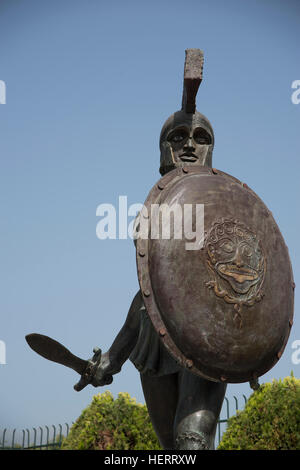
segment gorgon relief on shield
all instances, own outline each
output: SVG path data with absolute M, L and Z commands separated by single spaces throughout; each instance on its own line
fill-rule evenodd
M 254 232 L 244 224 L 235 219 L 222 219 L 213 224 L 206 236 L 204 246 L 208 270 L 211 275 L 211 280 L 204 283 L 207 287 L 213 289 L 214 293 L 228 303 L 233 304 L 234 308 L 234 321 L 242 328 L 242 306 L 252 306 L 255 302 L 259 302 L 263 296 L 263 286 L 266 269 L 266 260 L 262 248 L 261 243 Z

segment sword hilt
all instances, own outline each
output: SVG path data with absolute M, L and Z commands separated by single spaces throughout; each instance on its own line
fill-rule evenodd
M 88 360 L 88 363 L 85 370 L 81 376 L 80 381 L 73 386 L 76 391 L 80 391 L 84 388 L 89 384 L 90 384 L 94 376 L 99 365 L 101 360 L 102 352 L 100 348 L 97 347 L 93 349 L 94 354 L 92 358 L 93 359 Z

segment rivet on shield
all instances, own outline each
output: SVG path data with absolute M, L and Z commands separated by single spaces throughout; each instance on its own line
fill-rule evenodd
M 293 320 L 291 319 L 290 318 L 289 323 L 290 328 L 291 328 L 293 324 Z
M 166 335 L 166 329 L 165 328 L 161 328 L 159 331 L 160 336 L 162 336 L 162 337 Z
M 277 354 L 277 358 L 280 359 L 282 355 L 283 351 L 279 351 Z
M 145 297 L 149 297 L 150 295 L 150 291 L 149 290 L 145 290 L 144 293 Z
M 242 186 L 247 189 L 251 189 L 249 187 L 246 183 L 242 183 Z
M 218 173 L 217 169 L 213 168 L 212 169 L 212 173 L 214 174 L 218 174 Z
M 254 391 L 259 389 L 260 387 L 260 386 L 257 375 L 254 373 L 252 376 L 252 378 L 249 382 L 250 386 Z
M 163 190 L 164 189 L 164 185 L 161 183 L 158 184 L 158 189 Z
M 141 250 L 139 252 L 139 256 L 144 257 L 145 256 L 145 252 Z
M 221 376 L 220 378 L 222 382 L 226 382 L 227 378 L 226 376 Z
M 296 286 L 295 282 L 292 282 L 292 287 L 294 290 Z
M 191 368 L 193 367 L 193 361 L 190 359 L 189 358 L 186 362 L 186 367 Z
M 187 174 L 188 172 L 188 168 L 184 167 L 183 166 L 182 171 L 183 173 Z

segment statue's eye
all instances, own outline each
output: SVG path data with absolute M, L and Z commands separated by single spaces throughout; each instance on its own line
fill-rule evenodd
M 188 135 L 184 130 L 179 130 L 171 134 L 168 140 L 174 143 L 179 143 L 186 139 Z
M 228 240 L 227 240 L 222 243 L 221 242 L 220 248 L 226 253 L 232 253 L 234 250 L 234 245 L 232 241 Z
M 211 142 L 211 138 L 207 131 L 206 130 L 202 128 L 199 128 L 194 131 L 193 138 L 197 144 L 202 145 L 209 145 Z

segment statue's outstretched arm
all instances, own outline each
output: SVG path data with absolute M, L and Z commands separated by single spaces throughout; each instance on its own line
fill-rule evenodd
M 120 371 L 124 362 L 128 359 L 138 339 L 140 320 L 140 310 L 143 305 L 143 299 L 140 291 L 138 291 L 132 302 L 125 322 L 123 326 L 108 351 L 102 355 L 100 363 L 92 382 L 95 387 L 99 386 L 106 385 L 112 382 L 112 376 Z

